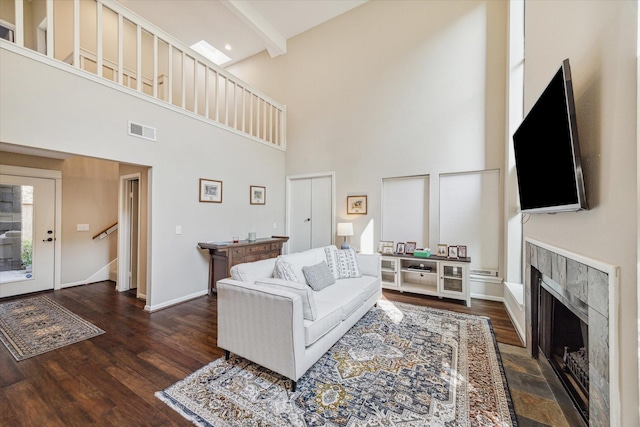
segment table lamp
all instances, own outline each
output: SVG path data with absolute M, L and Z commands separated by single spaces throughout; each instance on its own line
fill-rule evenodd
M 352 236 L 353 234 L 353 227 L 352 223 L 338 223 L 337 226 L 337 235 L 340 236 L 344 236 L 344 240 L 341 246 L 342 249 L 348 249 L 351 247 L 350 246 L 347 241 L 347 236 Z

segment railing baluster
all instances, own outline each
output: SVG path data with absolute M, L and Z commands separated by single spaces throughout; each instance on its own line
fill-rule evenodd
M 182 91 L 181 107 L 186 110 L 186 75 L 185 71 L 186 55 L 184 51 L 181 51 L 182 55 L 181 68 L 181 85 Z
M 171 43 L 167 43 L 168 45 L 168 59 L 169 63 L 168 70 L 168 82 L 166 83 L 168 88 L 168 103 L 171 104 L 173 103 L 173 89 L 172 91 L 173 85 L 173 46 Z
M 136 56 L 136 89 L 138 92 L 142 92 L 142 79 L 143 81 L 142 74 L 142 30 L 140 25 L 135 24 L 136 26 L 136 43 L 137 47 Z
M 103 6 L 101 2 L 96 2 L 96 56 L 97 76 L 103 77 L 103 10 L 102 8 Z
M 19 46 L 24 47 L 24 9 L 23 0 L 16 0 L 14 10 L 15 8 L 15 43 Z
M 267 104 L 266 100 L 263 100 L 264 105 L 263 112 L 263 139 L 266 141 L 267 118 Z
M 210 71 L 209 67 L 205 64 L 203 64 L 205 68 L 205 87 L 204 91 L 205 101 L 205 112 L 204 116 L 209 119 L 209 99 L 210 81 L 209 77 Z
M 119 84 L 124 85 L 124 76 L 123 78 L 124 70 L 124 17 L 118 12 L 118 35 L 117 33 L 118 39 L 118 80 Z
M 73 40 L 73 66 L 77 68 L 81 68 L 80 65 L 80 4 L 79 0 L 74 0 L 73 7 L 73 23 L 74 27 L 73 32 L 74 39 Z
M 158 37 L 154 33 L 153 38 L 153 97 L 157 99 L 158 97 Z
M 198 72 L 199 62 L 196 58 L 192 58 L 194 59 L 194 73 L 193 77 L 194 81 L 193 83 L 194 91 L 194 113 L 199 114 L 198 111 Z
M 54 9 L 53 0 L 46 0 L 47 27 L 46 34 L 46 42 L 47 56 L 50 58 L 54 58 L 54 32 L 54 19 L 53 15 L 54 13 Z

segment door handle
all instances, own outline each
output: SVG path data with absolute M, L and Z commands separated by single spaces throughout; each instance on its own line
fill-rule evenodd
M 311 220 L 311 218 L 308 218 L 303 221 L 305 222 L 310 222 Z
M 54 239 L 50 237 L 51 238 L 45 239 L 44 238 L 43 242 L 50 242 L 54 240 Z

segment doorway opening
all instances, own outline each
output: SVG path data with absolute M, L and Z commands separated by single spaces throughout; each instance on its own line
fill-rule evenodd
M 136 290 L 136 296 L 140 298 L 144 297 L 139 292 L 140 262 L 140 211 L 141 207 L 140 198 L 140 173 L 120 176 L 119 217 L 118 266 L 118 272 L 117 289 L 119 292 Z

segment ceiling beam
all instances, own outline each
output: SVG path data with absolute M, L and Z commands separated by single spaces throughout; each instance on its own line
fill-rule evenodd
M 286 54 L 287 50 L 287 39 L 265 18 L 252 6 L 247 1 L 233 0 L 223 0 L 222 3 L 251 29 L 255 33 L 262 39 L 267 50 L 272 58 L 278 56 Z

